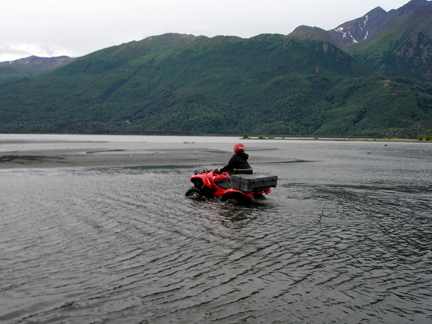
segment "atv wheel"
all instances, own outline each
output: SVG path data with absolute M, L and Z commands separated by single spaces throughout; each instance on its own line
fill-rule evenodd
M 204 196 L 202 192 L 199 188 L 193 187 L 186 192 L 185 196 L 191 199 L 197 199 L 195 200 L 202 199 L 204 198 Z
M 262 193 L 259 194 L 255 193 L 254 194 L 254 199 L 259 200 L 265 200 L 266 198 L 264 194 Z

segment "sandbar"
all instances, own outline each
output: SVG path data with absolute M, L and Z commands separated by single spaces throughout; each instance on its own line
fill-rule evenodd
M 65 168 L 84 167 L 128 167 L 151 166 L 187 166 L 218 165 L 221 167 L 226 164 L 231 156 L 229 152 L 193 149 L 169 149 L 157 151 L 153 150 L 128 151 L 126 150 L 88 150 L 62 149 L 60 150 L 34 150 L 30 151 L 0 152 L 0 169 L 39 168 Z M 254 156 L 253 163 L 277 162 L 265 157 Z

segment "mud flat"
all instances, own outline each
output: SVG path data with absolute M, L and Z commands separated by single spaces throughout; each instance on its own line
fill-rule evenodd
M 31 168 L 47 168 L 70 167 L 122 167 L 145 166 L 178 166 L 212 164 L 218 164 L 222 166 L 226 164 L 231 156 L 228 152 L 191 149 L 161 150 L 162 151 L 147 150 L 137 151 L 115 150 L 108 151 L 100 150 L 68 150 L 43 150 L 0 152 L 0 169 Z M 270 160 L 264 157 L 254 156 L 252 162 L 281 162 Z

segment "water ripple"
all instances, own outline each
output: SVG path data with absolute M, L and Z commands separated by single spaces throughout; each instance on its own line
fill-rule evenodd
M 427 177 L 405 184 L 396 178 L 378 183 L 351 182 L 344 178 L 330 179 L 335 173 L 329 172 L 321 176 L 319 181 L 295 181 L 284 165 L 272 164 L 273 172 L 280 174 L 280 183 L 266 201 L 246 206 L 214 200 L 193 202 L 183 196 L 192 168 L 169 169 L 105 168 L 9 172 L 1 175 L 10 184 L 2 199 L 0 219 L 0 244 L 2 251 L 0 258 L 0 320 L 9 323 L 148 323 L 209 323 L 213 322 L 234 323 L 375 322 L 430 322 L 432 318 L 432 255 L 430 247 L 432 236 L 431 213 L 432 208 L 431 189 Z M 303 163 L 301 167 L 313 175 L 320 164 Z M 296 170 L 296 163 L 289 165 Z

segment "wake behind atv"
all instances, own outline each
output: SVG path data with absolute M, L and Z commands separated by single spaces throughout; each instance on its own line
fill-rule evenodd
M 255 199 L 263 198 L 271 192 L 271 187 L 277 187 L 277 176 L 267 173 L 245 174 L 231 175 L 228 173 L 215 173 L 214 171 L 205 169 L 206 170 L 196 170 L 190 181 L 195 185 L 186 192 L 186 196 L 193 199 L 197 199 L 221 197 L 222 202 L 231 199 L 243 202 L 253 201 Z

